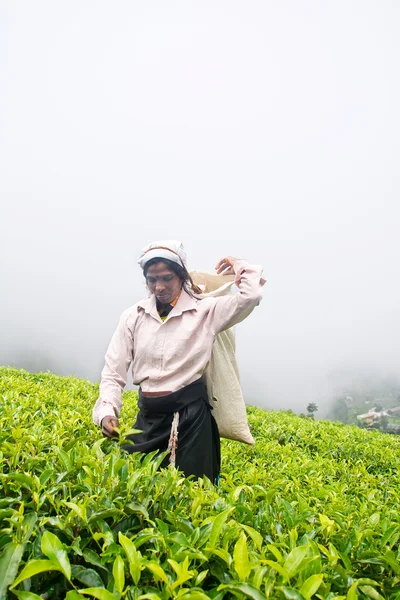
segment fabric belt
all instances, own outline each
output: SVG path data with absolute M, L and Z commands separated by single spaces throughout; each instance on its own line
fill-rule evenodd
M 138 407 L 146 414 L 152 414 L 159 413 L 166 414 L 173 413 L 173 418 L 168 445 L 168 449 L 171 453 L 169 459 L 169 463 L 172 467 L 176 467 L 176 455 L 178 444 L 179 411 L 190 404 L 200 401 L 204 401 L 209 409 L 212 410 L 210 405 L 208 399 L 204 375 L 201 378 L 175 392 L 166 395 L 158 396 L 144 396 L 141 389 L 139 389 Z
M 199 379 L 175 392 L 166 395 L 156 396 L 145 396 L 139 388 L 139 393 L 138 404 L 139 408 L 148 413 L 171 413 L 178 412 L 183 409 L 187 405 L 203 399 L 209 406 L 204 375 Z

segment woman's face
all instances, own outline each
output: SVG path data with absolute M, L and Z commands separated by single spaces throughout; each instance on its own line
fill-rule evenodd
M 177 297 L 182 287 L 182 283 L 178 276 L 163 262 L 159 262 L 149 267 L 146 276 L 146 283 L 151 293 L 154 293 L 158 301 L 163 304 L 169 304 Z

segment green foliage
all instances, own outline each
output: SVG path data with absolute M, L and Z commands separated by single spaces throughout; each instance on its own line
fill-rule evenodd
M 44 595 L 51 600 L 97 598 L 105 600 L 161 600 L 172 598 L 191 600 L 244 598 L 354 600 L 368 598 L 393 600 L 400 597 L 400 504 L 399 497 L 400 438 L 331 422 L 302 419 L 291 413 L 248 408 L 249 420 L 257 443 L 253 448 L 222 440 L 223 477 L 218 488 L 209 481 L 185 479 L 177 470 L 159 469 L 162 456 L 127 455 L 119 446 L 134 421 L 137 394 L 125 392 L 119 441 L 106 440 L 91 422 L 91 412 L 99 387 L 81 380 L 0 368 L 0 598 L 34 600 Z

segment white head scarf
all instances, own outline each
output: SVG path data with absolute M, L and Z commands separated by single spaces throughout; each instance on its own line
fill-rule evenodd
M 160 241 L 152 242 L 143 248 L 141 253 L 138 258 L 138 263 L 143 270 L 148 262 L 154 258 L 164 258 L 172 261 L 187 269 L 186 254 L 182 242 L 177 240 L 162 240 Z

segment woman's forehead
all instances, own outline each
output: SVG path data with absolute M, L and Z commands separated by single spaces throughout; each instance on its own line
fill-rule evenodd
M 165 263 L 161 261 L 157 263 L 150 266 L 147 270 L 147 275 L 153 276 L 156 275 L 175 275 L 175 274 Z

